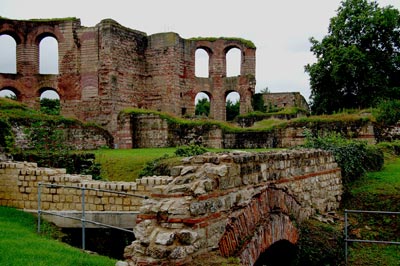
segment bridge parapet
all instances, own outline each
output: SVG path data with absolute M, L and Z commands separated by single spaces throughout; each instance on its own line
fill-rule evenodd
M 185 159 L 182 165 L 172 169 L 173 180 L 168 183 L 154 186 L 150 189 L 150 198 L 144 201 L 137 219 L 137 225 L 134 230 L 137 240 L 125 249 L 125 257 L 129 265 L 181 265 L 189 261 L 194 255 L 214 249 L 219 249 L 222 254 L 228 256 L 234 254 L 240 257 L 243 265 L 253 265 L 259 255 L 274 242 L 283 239 L 295 243 L 298 238 L 298 233 L 292 221 L 300 222 L 318 211 L 322 213 L 336 209 L 339 205 L 342 189 L 340 171 L 331 153 L 319 150 L 292 150 L 288 151 L 255 153 L 237 152 L 214 154 L 210 153 Z

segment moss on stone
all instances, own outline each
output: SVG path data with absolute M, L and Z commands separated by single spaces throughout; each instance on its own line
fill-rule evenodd
M 241 38 L 235 37 L 193 37 L 195 38 L 190 38 L 187 40 L 196 41 L 206 41 L 213 42 L 222 39 L 222 40 L 231 41 L 238 41 L 244 45 L 249 48 L 256 49 L 256 47 L 254 43 L 252 41 Z

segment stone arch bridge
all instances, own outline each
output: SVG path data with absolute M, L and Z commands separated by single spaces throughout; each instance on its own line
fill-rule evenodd
M 274 243 L 285 240 L 295 244 L 299 237 L 295 224 L 300 222 L 317 212 L 322 213 L 338 208 L 342 192 L 341 172 L 331 153 L 319 150 L 290 150 L 286 151 L 251 153 L 247 152 L 211 153 L 183 159 L 181 166 L 172 167 L 170 176 L 145 177 L 135 182 L 108 182 L 94 181 L 86 176 L 67 175 L 64 170 L 39 168 L 33 164 L 13 162 L 0 162 L 0 204 L 25 209 L 37 209 L 37 182 L 46 182 L 95 188 L 103 188 L 126 192 L 148 197 L 148 199 L 119 197 L 96 191 L 87 195 L 88 210 L 105 211 L 138 211 L 134 229 L 136 240 L 125 248 L 125 258 L 128 265 L 183 265 L 190 262 L 195 255 L 218 249 L 221 255 L 239 257 L 242 265 L 253 265 L 263 252 Z M 66 189 L 49 188 L 43 191 L 43 209 L 52 210 L 80 210 L 80 195 Z

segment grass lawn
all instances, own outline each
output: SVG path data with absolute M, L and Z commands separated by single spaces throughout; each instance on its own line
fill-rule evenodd
M 400 158 L 396 157 L 386 161 L 383 171 L 368 173 L 367 177 L 357 182 L 352 186 L 350 199 L 346 203 L 346 209 L 352 209 L 400 212 Z M 400 215 L 355 214 L 351 214 L 349 218 L 351 222 L 350 228 L 351 238 L 375 240 L 394 241 L 400 242 Z M 355 266 L 376 265 L 396 266 L 400 265 L 400 245 L 370 244 L 358 243 L 356 244 L 350 244 L 350 250 L 349 265 Z
M 170 156 L 174 155 L 176 148 L 145 148 L 143 149 L 104 149 L 93 151 L 96 156 L 96 162 L 101 164 L 101 175 L 104 180 L 113 181 L 133 181 L 137 178 L 139 174 L 146 162 L 150 161 L 163 156 L 166 154 Z
M 96 162 L 101 165 L 101 176 L 103 180 L 114 181 L 135 181 L 146 162 L 168 155 L 172 159 L 176 150 L 175 146 L 170 148 L 150 148 L 128 149 L 103 149 L 92 151 L 96 156 Z M 248 151 L 267 151 L 272 149 L 248 149 Z M 215 152 L 220 152 L 224 149 L 211 149 L 207 148 L 208 151 Z M 175 157 L 177 161 L 181 158 Z M 246 150 L 245 148 L 240 150 Z
M 111 266 L 115 265 L 116 260 L 97 255 L 91 255 L 58 241 L 51 239 L 48 236 L 36 234 L 36 218 L 32 215 L 12 208 L 4 207 L 0 207 L 0 265 L 5 266 L 47 266 L 51 265 L 64 266 Z

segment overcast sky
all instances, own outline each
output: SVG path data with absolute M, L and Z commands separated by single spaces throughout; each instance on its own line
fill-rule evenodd
M 0 16 L 15 19 L 48 18 L 75 17 L 80 18 L 82 26 L 93 26 L 106 18 L 111 18 L 129 28 L 145 32 L 149 35 L 156 33 L 174 31 L 184 38 L 199 37 L 238 37 L 250 40 L 257 46 L 256 63 L 256 92 L 268 87 L 271 92 L 298 91 L 308 100 L 310 95 L 309 78 L 304 71 L 304 65 L 316 61 L 310 50 L 309 38 L 314 37 L 320 40 L 327 34 L 330 18 L 335 16 L 341 0 L 204 0 L 200 1 L 180 0 L 116 0 L 112 1 L 96 0 L 0 0 Z M 400 10 L 400 0 L 377 0 L 380 6 L 391 5 Z

